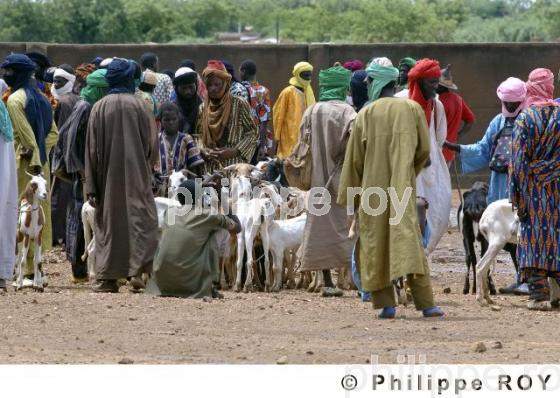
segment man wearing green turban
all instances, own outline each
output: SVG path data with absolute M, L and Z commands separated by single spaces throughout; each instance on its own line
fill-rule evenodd
M 401 59 L 398 66 L 399 74 L 398 83 L 400 91 L 398 97 L 408 97 L 408 74 L 411 69 L 416 65 L 416 60 L 410 57 L 406 57 Z
M 81 90 L 80 97 L 92 105 L 104 96 L 108 89 L 109 85 L 105 77 L 107 72 L 107 69 L 99 69 L 87 76 L 86 81 L 86 86 Z
M 321 70 L 319 74 L 319 101 L 327 101 L 336 100 L 345 101 L 352 76 L 352 72 L 341 66 L 336 66 L 325 70 Z
M 341 169 L 347 142 L 356 113 L 352 106 L 345 102 L 352 74 L 341 66 L 335 66 L 319 72 L 319 101 L 305 111 L 301 124 L 299 140 L 304 140 L 305 133 L 309 132 L 311 160 L 311 188 L 326 188 L 332 199 L 336 198 Z M 301 271 L 321 271 L 324 279 L 323 296 L 342 296 L 342 290 L 334 287 L 329 269 L 338 268 L 350 269 L 353 242 L 348 237 L 346 208 L 337 204 L 331 199 L 330 207 L 323 210 L 324 215 L 318 215 L 316 211 L 308 213 L 301 250 Z M 342 282 L 343 278 L 338 278 Z
M 428 164 L 430 152 L 430 136 L 424 111 L 417 102 L 407 99 L 394 98 L 395 85 L 398 75 L 396 68 L 371 63 L 366 70 L 369 82 L 369 96 L 372 103 L 361 110 L 356 117 L 347 147 L 339 185 L 338 204 L 356 209 L 359 228 L 359 236 L 353 257 L 361 294 L 370 292 L 374 309 L 380 309 L 379 318 L 395 318 L 397 305 L 392 281 L 405 276 L 412 292 L 416 309 L 425 317 L 439 317 L 444 315 L 443 311 L 435 305 L 431 283 L 429 265 L 424 251 L 416 204 L 416 177 Z M 402 198 L 401 210 L 397 210 L 397 203 L 391 199 L 381 214 L 371 211 L 381 207 L 382 196 L 365 194 L 373 189 L 381 190 L 386 197 Z M 356 188 L 360 188 L 361 194 L 356 195 Z M 403 211 L 397 218 L 393 218 L 399 211 Z

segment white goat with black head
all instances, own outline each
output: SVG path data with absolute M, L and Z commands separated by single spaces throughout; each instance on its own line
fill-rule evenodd
M 42 233 L 45 222 L 45 215 L 40 203 L 48 199 L 47 180 L 41 175 L 28 175 L 32 178 L 27 184 L 21 199 L 19 214 L 19 222 L 16 240 L 18 248 L 18 256 L 16 260 L 17 271 L 16 290 L 22 289 L 23 285 L 23 270 L 27 257 L 31 243 L 34 242 L 34 256 L 33 260 L 34 272 L 33 289 L 40 292 L 44 290 L 43 284 L 42 261 Z

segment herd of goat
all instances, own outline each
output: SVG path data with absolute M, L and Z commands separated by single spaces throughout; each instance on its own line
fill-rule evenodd
M 253 291 L 255 283 L 267 291 L 277 292 L 284 286 L 291 288 L 306 288 L 310 291 L 319 291 L 322 286 L 322 272 L 302 273 L 296 279 L 297 259 L 296 253 L 302 241 L 307 217 L 306 207 L 307 192 L 289 186 L 283 171 L 282 162 L 277 159 L 269 159 L 256 165 L 244 164 L 231 165 L 219 171 L 228 178 L 230 192 L 226 203 L 219 202 L 220 209 L 229 208 L 238 216 L 243 231 L 234 236 L 225 230 L 214 235 L 220 255 L 220 284 L 223 289 L 232 287 L 237 291 Z M 516 246 L 518 237 L 519 220 L 507 198 L 487 205 L 488 184 L 476 182 L 469 191 L 465 192 L 458 210 L 457 219 L 463 238 L 467 268 L 463 293 L 474 292 L 480 305 L 493 304 L 490 295 L 496 293 L 492 277 L 497 255 L 503 248 L 509 252 L 517 270 Z M 21 203 L 17 238 L 18 246 L 18 256 L 16 262 L 16 290 L 22 289 L 23 267 L 31 241 L 35 243 L 34 267 L 35 271 L 34 290 L 43 291 L 41 264 L 41 232 L 45 217 L 39 203 L 47 198 L 47 185 L 43 176 L 32 176 L 24 192 Z M 172 172 L 167 179 L 169 195 L 155 198 L 160 232 L 170 208 L 182 206 L 174 197 L 179 187 L 192 174 L 185 170 Z M 95 278 L 95 250 L 94 221 L 95 209 L 89 202 L 85 202 L 82 209 L 82 217 L 86 244 L 82 260 L 87 261 L 90 277 Z M 340 268 L 337 286 L 351 286 L 350 273 Z M 417 205 L 421 230 L 425 223 L 426 204 L 419 198 Z M 553 295 L 560 296 L 556 283 L 551 283 Z M 481 248 L 481 256 L 478 261 L 475 249 L 477 241 Z M 357 233 L 354 222 L 350 231 L 350 237 L 355 237 Z M 208 205 L 214 198 L 209 195 L 205 199 Z M 473 275 L 472 291 L 470 281 L 471 270 Z M 255 253 L 262 253 L 257 259 Z

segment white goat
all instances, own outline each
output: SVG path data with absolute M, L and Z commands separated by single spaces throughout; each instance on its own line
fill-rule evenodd
M 263 246 L 268 246 L 272 254 L 273 261 L 274 283 L 271 291 L 278 292 L 282 287 L 283 280 L 282 276 L 284 255 L 291 250 L 297 250 L 303 241 L 304 231 L 307 218 L 307 214 L 303 213 L 297 217 L 285 220 L 270 220 L 268 227 L 267 242 L 263 241 Z M 267 284 L 269 282 L 267 274 Z
M 41 292 L 44 290 L 43 283 L 42 266 L 42 232 L 45 221 L 45 214 L 40 202 L 45 201 L 48 196 L 47 183 L 42 175 L 33 176 L 29 174 L 31 178 L 26 187 L 21 199 L 19 214 L 19 222 L 16 240 L 18 247 L 18 256 L 16 261 L 17 269 L 16 291 L 22 289 L 23 285 L 23 268 L 26 261 L 31 242 L 34 241 L 34 257 L 33 261 L 34 269 L 34 275 L 33 286 L 34 290 Z
M 482 215 L 479 223 L 480 231 L 488 242 L 488 249 L 477 264 L 476 269 L 477 283 L 479 287 L 476 295 L 478 303 L 482 306 L 494 303 L 489 294 L 488 276 L 492 275 L 494 270 L 496 257 L 500 250 L 508 243 L 518 244 L 519 225 L 520 223 L 517 214 L 513 211 L 512 206 L 508 199 L 503 199 L 492 203 L 488 206 Z M 551 302 L 560 298 L 560 289 L 555 280 L 549 278 L 551 297 Z
M 81 210 L 81 215 L 83 227 L 85 244 L 84 247 L 84 252 L 81 257 L 82 261 L 87 261 L 88 274 L 91 279 L 95 279 L 95 238 L 94 234 L 95 220 L 95 208 L 87 201 L 85 201 Z

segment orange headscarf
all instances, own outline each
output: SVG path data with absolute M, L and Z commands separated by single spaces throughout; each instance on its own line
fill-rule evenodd
M 226 70 L 225 66 L 220 61 L 210 60 L 202 75 L 205 84 L 208 85 L 210 78 L 217 77 L 224 81 L 224 83 L 219 100 L 212 100 L 207 96 L 204 102 L 204 106 L 202 116 L 202 141 L 205 147 L 216 147 L 222 136 L 225 128 L 228 124 L 232 106 L 231 95 L 229 91 L 232 76 Z
M 409 93 L 409 99 L 416 101 L 424 110 L 428 124 L 429 125 L 431 117 L 431 113 L 433 108 L 433 101 L 425 99 L 422 93 L 419 82 L 420 79 L 429 78 L 439 78 L 441 75 L 441 69 L 438 61 L 425 58 L 418 61 L 414 67 L 410 70 L 408 75 Z

